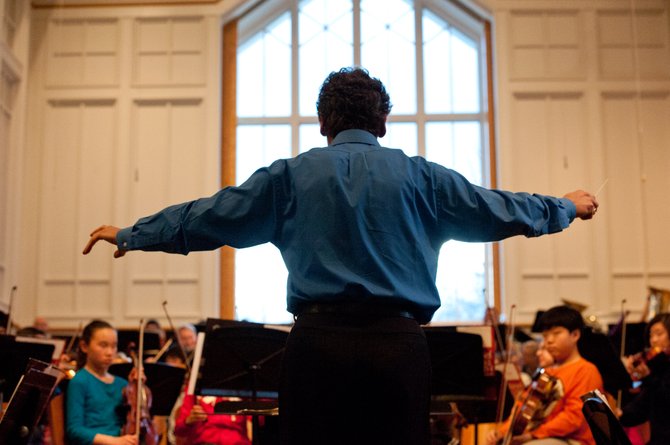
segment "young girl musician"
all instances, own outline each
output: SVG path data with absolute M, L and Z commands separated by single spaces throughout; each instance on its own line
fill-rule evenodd
M 642 381 L 641 391 L 631 402 L 624 406 L 620 420 L 623 426 L 634 426 L 649 421 L 651 437 L 647 445 L 662 445 L 670 444 L 670 422 L 668 422 L 668 415 L 670 408 L 670 313 L 659 313 L 651 319 L 646 328 L 646 334 L 649 340 L 650 348 L 647 352 L 631 357 L 627 357 L 624 362 L 633 379 Z
M 69 383 L 66 394 L 66 433 L 70 445 L 138 445 L 136 435 L 121 435 L 121 428 L 124 423 L 122 391 L 128 383 L 125 379 L 114 376 L 107 371 L 117 355 L 117 331 L 108 323 L 101 320 L 93 320 L 83 329 L 79 352 L 84 355 L 84 364 Z

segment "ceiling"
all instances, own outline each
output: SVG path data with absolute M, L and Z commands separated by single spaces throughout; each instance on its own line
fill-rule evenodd
M 211 4 L 216 4 L 224 0 L 31 0 L 32 6 L 45 8 L 54 7 L 71 7 L 94 6 L 146 6 L 169 5 Z

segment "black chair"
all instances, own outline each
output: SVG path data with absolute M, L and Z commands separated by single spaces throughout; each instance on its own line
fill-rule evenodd
M 583 403 L 582 411 L 591 431 L 597 445 L 632 445 L 618 420 L 610 408 L 601 397 L 598 392 L 594 391 L 581 396 Z

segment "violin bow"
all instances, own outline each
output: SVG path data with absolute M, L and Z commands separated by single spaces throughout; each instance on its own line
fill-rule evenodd
M 158 352 L 152 359 L 153 361 L 158 362 L 158 361 L 170 347 L 173 343 L 173 339 L 171 338 L 167 340 L 163 346 Z
M 12 313 L 13 299 L 14 295 L 17 290 L 17 286 L 15 285 L 11 287 L 8 304 L 7 315 L 6 334 L 11 334 L 12 320 Z
M 77 330 L 70 339 L 68 343 L 68 344 L 64 350 L 65 354 L 66 354 L 71 358 L 70 356 L 74 348 L 74 344 L 76 339 L 80 336 L 83 328 L 83 323 L 84 322 L 80 321 Z
M 507 370 L 511 361 L 511 355 L 512 343 L 514 332 L 514 312 L 516 305 L 512 304 L 510 308 L 509 327 L 509 335 L 507 341 L 506 355 L 503 368 L 500 390 L 499 391 L 498 403 L 496 419 L 499 425 L 502 421 L 502 417 L 506 400 L 507 374 Z
M 623 359 L 625 354 L 626 336 L 626 316 L 625 307 L 626 299 L 622 299 L 621 304 L 621 332 L 620 355 L 620 359 Z M 621 408 L 622 398 L 622 393 L 623 393 L 622 389 L 617 389 L 617 406 Z
M 139 346 L 137 360 L 137 389 L 135 429 L 135 434 L 138 439 L 139 444 L 140 436 L 141 421 L 142 409 L 143 381 L 142 379 L 143 373 L 143 360 L 144 338 L 144 321 L 143 317 L 140 321 L 139 338 Z
M 178 338 L 178 333 L 174 326 L 171 318 L 168 312 L 167 307 L 168 303 L 166 299 L 162 304 L 163 308 L 165 314 L 171 329 L 177 341 L 177 345 L 178 345 L 184 359 L 187 371 L 189 376 L 191 373 L 191 367 L 185 350 Z

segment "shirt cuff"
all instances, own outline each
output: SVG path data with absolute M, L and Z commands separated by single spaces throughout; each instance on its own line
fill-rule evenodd
M 576 207 L 575 205 L 570 199 L 566 198 L 559 198 L 559 200 L 563 206 L 565 208 L 569 218 L 570 223 L 571 222 L 575 219 L 576 215 Z
M 117 232 L 116 239 L 116 243 L 118 248 L 124 250 L 130 250 L 130 242 L 132 227 L 129 227 L 121 229 Z

